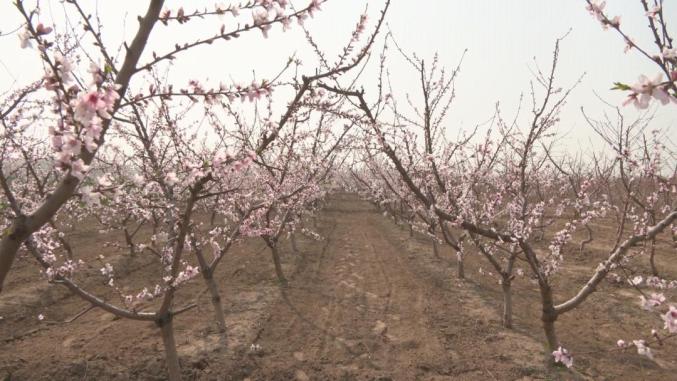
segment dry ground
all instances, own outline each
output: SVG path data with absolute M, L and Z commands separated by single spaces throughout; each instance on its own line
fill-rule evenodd
M 469 255 L 466 271 L 468 280 L 457 281 L 452 253 L 443 248 L 441 260 L 433 256 L 430 241 L 423 236 L 410 238 L 408 232 L 384 217 L 374 207 L 351 194 L 335 194 L 318 218 L 318 229 L 325 240 L 299 239 L 300 255 L 293 255 L 291 248 L 283 246 L 285 272 L 290 276 L 290 286 L 284 291 L 277 287 L 270 255 L 261 241 L 247 241 L 231 251 L 217 272 L 228 323 L 228 348 L 222 348 L 210 322 L 211 308 L 199 277 L 180 292 L 179 304 L 201 299 L 201 307 L 178 316 L 175 324 L 177 341 L 186 380 L 484 380 L 579 379 L 608 380 L 677 379 L 677 353 L 672 343 L 656 350 L 656 363 L 633 353 L 609 352 L 618 338 L 633 339 L 660 325 L 658 318 L 635 308 L 637 297 L 629 288 L 605 284 L 583 307 L 561 318 L 558 324 L 560 338 L 574 354 L 576 372 L 546 368 L 536 285 L 522 277 L 515 282 L 515 329 L 511 331 L 500 328 L 500 287 L 494 278 L 479 275 L 479 268 L 490 269 L 480 257 Z M 165 378 L 161 339 L 154 324 L 117 319 L 100 310 L 91 310 L 72 322 L 65 323 L 87 307 L 86 303 L 56 286 L 40 281 L 37 266 L 25 257 L 18 262 L 0 299 L 0 376 L 8 380 L 161 380 Z M 569 295 L 584 282 L 606 244 L 600 237 L 583 255 L 570 255 L 562 276 L 555 281 L 559 298 Z M 118 268 L 126 268 L 125 284 L 142 285 L 156 269 L 155 259 L 142 256 L 118 259 Z M 665 243 L 658 254 L 658 265 L 671 280 L 677 277 L 674 248 Z M 106 249 L 84 235 L 76 246 L 95 255 L 106 254 Z M 105 286 L 91 280 L 87 287 L 103 293 Z M 260 351 L 250 351 L 251 344 L 259 344 Z M 37 318 L 39 313 L 46 317 L 41 323 Z

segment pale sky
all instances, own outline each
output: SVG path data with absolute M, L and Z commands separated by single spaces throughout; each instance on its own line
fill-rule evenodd
M 510 116 L 515 112 L 520 93 L 528 94 L 534 56 L 543 69 L 548 67 L 556 38 L 572 30 L 562 45 L 558 78 L 561 86 L 568 87 L 582 74 L 586 73 L 582 83 L 573 93 L 564 111 L 558 132 L 566 136 L 563 147 L 570 150 L 594 150 L 600 144 L 583 119 L 580 110 L 583 106 L 591 116 L 601 116 L 605 106 L 595 96 L 594 91 L 611 103 L 620 105 L 624 94 L 608 90 L 615 80 L 633 84 L 641 73 L 651 76 L 659 72 L 657 67 L 635 52 L 623 53 L 624 43 L 613 30 L 606 31 L 586 12 L 584 0 L 393 0 L 386 21 L 402 48 L 430 61 L 435 52 L 439 52 L 441 61 L 449 70 L 456 65 L 464 49 L 468 50 L 457 85 L 457 100 L 447 119 L 448 135 L 455 135 L 459 129 L 469 129 L 492 116 L 495 102 L 500 101 L 504 114 Z M 214 43 L 179 56 L 171 70 L 171 78 L 178 85 L 185 85 L 190 78 L 217 87 L 219 81 L 249 83 L 255 71 L 257 78 L 270 78 L 278 72 L 290 55 L 296 53 L 305 63 L 305 71 L 311 74 L 316 60 L 300 29 L 294 24 L 291 31 L 283 33 L 280 26 L 275 26 L 266 40 L 259 31 L 248 33 L 236 41 Z M 41 68 L 35 49 L 20 50 L 17 35 L 3 35 L 19 26 L 21 19 L 9 0 L 0 3 L 0 82 L 0 94 L 41 77 Z M 305 23 L 329 58 L 335 57 L 348 39 L 367 2 L 355 0 L 330 0 L 316 16 Z M 137 26 L 136 16 L 145 12 L 146 1 L 134 0 L 81 1 L 82 5 L 97 4 L 105 39 L 114 52 L 123 40 L 130 41 Z M 156 25 L 143 63 L 154 49 L 159 54 L 176 43 L 191 42 L 200 36 L 214 35 L 223 23 L 228 31 L 235 21 L 229 14 L 222 19 L 213 17 L 184 24 Z M 622 24 L 637 43 L 655 52 L 639 0 L 608 0 L 607 10 L 610 15 L 620 15 Z M 404 99 L 404 93 L 418 94 L 418 78 L 393 49 L 389 67 L 397 93 Z M 658 107 L 653 127 L 668 130 L 669 145 L 673 150 L 677 141 L 677 105 Z M 73 8 L 58 1 L 43 1 L 40 20 L 46 24 L 56 23 L 57 31 L 64 32 L 64 9 L 73 13 Z M 376 94 L 373 82 L 377 61 L 375 56 L 361 79 L 368 96 Z M 175 10 L 182 4 L 187 11 L 215 5 L 213 1 L 167 1 L 167 7 Z M 372 29 L 385 0 L 370 0 L 368 31 Z M 677 6 L 666 1 L 664 12 L 673 27 L 672 36 L 677 35 Z M 622 109 L 629 119 L 638 114 L 631 105 Z M 243 12 L 239 20 L 243 23 L 251 23 L 251 17 Z M 293 0 L 297 7 L 305 7 L 308 0 Z

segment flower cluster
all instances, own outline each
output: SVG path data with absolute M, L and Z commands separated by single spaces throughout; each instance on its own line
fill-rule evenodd
M 568 368 L 572 367 L 573 363 L 573 358 L 567 349 L 564 348 L 560 346 L 557 350 L 552 352 L 552 354 L 556 363 L 560 363 L 564 365 Z
M 663 81 L 663 74 L 658 74 L 652 79 L 650 79 L 644 75 L 640 75 L 638 82 L 629 87 L 630 93 L 627 98 L 623 103 L 623 105 L 632 104 L 639 109 L 647 109 L 652 98 L 659 101 L 662 105 L 666 105 L 671 102 L 677 103 L 677 98 L 668 92 L 668 83 Z
M 72 116 L 58 121 L 57 125 L 49 129 L 57 167 L 63 170 L 70 170 L 70 174 L 82 181 L 89 168 L 85 163 L 81 156 L 84 150 L 91 154 L 96 150 L 103 130 L 102 119 L 110 119 L 116 103 L 119 98 L 117 85 L 103 86 L 95 82 L 101 79 L 98 68 L 90 70 L 93 76 L 92 86 L 89 91 L 82 93 L 70 102 L 67 109 L 72 110 Z M 56 60 L 61 71 L 56 75 L 51 72 L 47 74 L 46 86 L 57 93 L 57 99 L 61 99 L 63 95 L 60 91 L 61 87 L 55 84 L 68 85 L 72 80 L 69 74 L 70 70 L 70 65 L 66 59 L 58 56 Z M 69 91 L 77 92 L 77 88 Z

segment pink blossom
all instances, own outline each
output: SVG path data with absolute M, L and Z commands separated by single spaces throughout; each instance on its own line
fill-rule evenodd
M 656 6 L 647 11 L 645 14 L 648 17 L 653 18 L 655 19 L 660 12 L 661 10 L 661 5 L 656 5 Z
M 153 294 L 149 292 L 147 288 L 145 287 L 144 287 L 141 292 L 140 292 L 136 295 L 136 299 L 139 300 L 149 300 L 153 299 Z
M 98 90 L 94 90 L 84 94 L 78 101 L 75 107 L 75 119 L 80 122 L 84 124 L 89 124 L 89 123 L 99 109 L 103 109 L 106 105 L 102 98 L 100 96 Z
M 93 191 L 92 187 L 83 187 L 80 192 L 82 197 L 82 200 L 89 206 L 96 206 L 100 205 L 101 193 Z
M 109 264 L 111 263 L 105 263 L 104 267 L 101 268 L 100 271 L 105 277 L 110 278 L 113 276 L 113 272 L 114 272 L 112 265 Z
M 672 48 L 664 47 L 662 53 L 662 57 L 665 59 L 677 59 L 677 46 L 676 48 Z
M 182 283 L 191 279 L 200 273 L 198 268 L 193 266 L 187 265 L 185 268 L 185 270 L 180 272 L 177 276 L 173 283 L 174 287 Z
M 20 42 L 20 47 L 23 49 L 30 47 L 32 47 L 30 40 L 31 36 L 29 31 L 25 29 L 18 33 L 18 35 Z
M 320 6 L 322 2 L 321 0 L 311 0 L 311 2 L 309 6 L 308 7 L 308 14 L 312 17 L 314 17 L 314 12 L 317 11 L 321 10 L 321 8 Z
M 650 297 L 646 298 L 644 295 L 640 296 L 640 304 L 644 310 L 651 310 L 655 307 L 660 306 L 666 299 L 664 295 L 659 293 L 652 293 Z
M 223 2 L 219 2 L 215 4 L 215 10 L 216 12 L 219 16 L 221 19 L 223 16 L 223 15 L 227 9 L 227 7 Z
M 62 143 L 60 147 L 61 152 L 72 157 L 81 154 L 82 145 L 81 141 L 71 134 L 70 133 L 61 137 L 61 141 Z
M 650 347 L 647 346 L 645 340 L 633 340 L 633 343 L 637 349 L 638 354 L 641 355 L 645 356 L 651 359 L 653 359 L 653 354 Z
M 596 17 L 599 21 L 603 21 L 604 17 L 603 16 L 603 11 L 606 5 L 606 1 L 594 0 L 585 8 L 589 11 L 589 13 L 592 15 Z
M 85 148 L 88 152 L 92 153 L 97 149 L 98 145 L 92 136 L 86 135 L 84 138 L 84 142 Z
M 568 368 L 570 368 L 573 364 L 573 358 L 568 351 L 568 350 L 560 346 L 557 350 L 552 352 L 552 354 L 556 363 L 561 363 L 567 367 Z
M 62 169 L 68 167 L 72 159 L 72 155 L 71 154 L 66 152 L 60 151 L 55 154 L 56 166 L 62 168 Z
M 51 33 L 53 30 L 53 28 L 48 26 L 46 27 L 41 23 L 39 23 L 36 28 L 36 34 L 41 35 L 45 35 Z
M 79 159 L 74 161 L 71 163 L 71 175 L 77 178 L 78 178 L 78 180 L 82 181 L 86 173 L 89 169 L 89 166 L 84 164 L 83 159 Z
M 78 98 L 74 103 L 75 113 L 74 118 L 84 126 L 88 126 L 93 121 L 95 117 L 99 116 L 103 118 L 110 119 L 111 117 L 110 112 L 112 112 L 115 103 L 119 97 L 116 87 L 105 88 L 102 91 L 95 89 L 89 91 Z
M 92 83 L 96 85 L 102 83 L 104 79 L 102 75 L 102 72 L 100 68 L 96 63 L 92 62 L 91 62 L 89 66 L 88 71 L 92 76 Z
M 676 307 L 671 305 L 669 309 L 663 317 L 662 317 L 665 323 L 665 324 L 664 328 L 668 330 L 668 332 L 673 333 L 677 333 L 677 309 Z
M 645 109 L 647 108 L 652 97 L 660 101 L 664 106 L 671 101 L 677 102 L 677 99 L 669 95 L 662 84 L 662 74 L 658 74 L 652 81 L 644 75 L 641 75 L 638 82 L 631 86 L 631 93 L 623 104 L 624 105 L 633 104 L 639 109 Z
M 132 177 L 132 181 L 135 185 L 140 186 L 144 184 L 145 180 L 146 179 L 142 176 L 138 174 L 137 174 Z
M 69 59 L 65 56 L 58 52 L 54 56 L 55 63 L 57 67 L 58 74 L 60 78 L 64 83 L 70 83 L 73 79 L 71 74 L 73 69 L 73 65 Z
M 104 188 L 111 187 L 113 184 L 109 176 L 107 175 L 103 175 L 105 176 L 101 176 L 97 181 L 99 186 Z
M 268 23 L 269 19 L 269 12 L 265 9 L 259 8 L 251 12 L 254 20 L 254 25 L 258 26 L 261 30 L 265 38 L 269 37 L 268 36 L 268 32 L 272 26 Z
M 287 16 L 281 18 L 281 22 L 283 27 L 283 31 L 286 31 L 290 29 L 291 27 L 291 18 Z
M 167 184 L 167 185 L 172 186 L 176 184 L 179 180 L 175 172 L 169 172 L 165 177 L 165 179 L 164 179 Z
M 654 276 L 647 277 L 646 284 L 650 288 L 651 287 L 659 289 L 665 289 L 667 286 L 667 281 L 658 277 Z
M 304 23 L 308 16 L 304 13 L 302 13 L 297 16 L 297 23 L 300 25 L 304 25 Z

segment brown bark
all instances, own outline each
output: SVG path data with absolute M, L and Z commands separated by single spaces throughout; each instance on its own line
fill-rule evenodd
M 511 280 L 503 278 L 502 282 L 503 300 L 503 308 L 502 323 L 504 328 L 512 329 L 513 325 L 512 314 L 512 299 Z
M 173 327 L 172 317 L 170 312 L 163 317 L 157 320 L 156 324 L 160 327 L 166 359 L 168 375 L 169 381 L 181 381 L 181 372 L 178 354 L 175 341 Z

